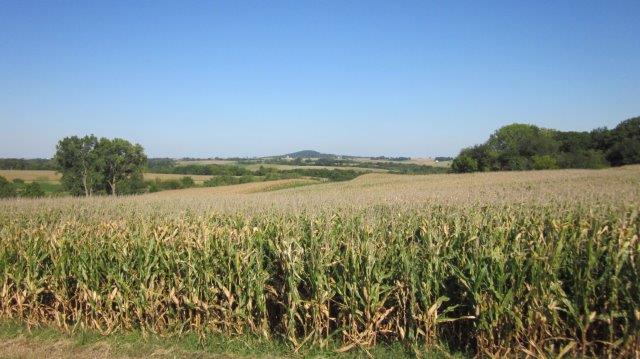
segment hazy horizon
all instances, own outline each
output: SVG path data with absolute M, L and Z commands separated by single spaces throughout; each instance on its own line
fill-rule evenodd
M 4 1 L 0 5 L 0 157 L 40 158 L 53 156 L 57 141 L 65 136 L 93 134 L 99 137 L 119 137 L 141 144 L 149 157 L 255 157 L 277 155 L 308 149 L 340 155 L 428 157 L 456 155 L 461 148 L 483 142 L 497 128 L 515 122 L 562 130 L 589 130 L 599 127 L 613 127 L 623 120 L 640 115 L 640 30 L 638 1 L 583 2 L 449 2 L 445 3 L 362 1 L 292 2 L 127 2 L 123 1 L 75 2 Z

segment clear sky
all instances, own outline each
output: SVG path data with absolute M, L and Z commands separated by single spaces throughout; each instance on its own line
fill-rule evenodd
M 57 1 L 0 0 L 0 157 L 51 157 L 58 139 L 72 134 L 122 137 L 144 145 L 148 156 L 192 157 L 272 155 L 307 149 L 339 154 L 431 156 L 457 154 L 461 147 L 483 142 L 492 131 L 507 123 L 522 122 L 566 130 L 585 130 L 614 124 L 640 113 L 640 1 L 407 1 L 127 1 Z

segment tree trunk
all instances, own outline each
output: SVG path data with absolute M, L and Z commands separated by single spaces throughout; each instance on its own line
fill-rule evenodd
M 116 196 L 116 181 L 114 178 L 113 181 L 109 181 L 109 184 L 111 188 L 111 192 L 112 196 Z
M 91 194 L 87 184 L 87 172 L 85 169 L 83 172 L 82 180 L 85 193 L 85 196 L 87 197 L 91 196 L 89 195 Z

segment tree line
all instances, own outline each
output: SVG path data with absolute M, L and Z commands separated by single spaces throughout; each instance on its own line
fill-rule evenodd
M 493 133 L 485 143 L 463 149 L 452 163 L 452 172 L 500 171 L 511 170 L 535 170 L 561 168 L 599 168 L 640 163 L 640 116 L 622 122 L 612 129 L 598 128 L 588 132 L 564 131 L 542 128 L 527 124 L 513 124 L 502 127 Z
M 9 181 L 4 177 L 0 175 L 0 198 L 23 197 L 30 198 L 34 198 L 43 197 L 45 194 L 40 184 L 36 182 L 27 183 L 21 179 L 14 179 L 13 181 Z
M 0 169 L 5 170 L 56 170 L 57 168 L 55 162 L 51 159 L 37 158 L 31 159 L 9 158 L 0 158 Z

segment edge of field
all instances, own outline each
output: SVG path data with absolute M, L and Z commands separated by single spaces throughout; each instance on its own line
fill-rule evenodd
M 280 341 L 272 339 L 268 340 L 254 336 L 246 335 L 233 336 L 211 335 L 199 336 L 195 334 L 188 334 L 180 336 L 164 337 L 152 334 L 144 334 L 139 331 L 118 332 L 104 335 L 96 331 L 77 330 L 71 333 L 52 327 L 35 327 L 29 328 L 22 324 L 12 321 L 2 321 L 0 325 L 0 358 L 52 358 L 140 358 L 144 357 L 165 358 L 321 358 L 359 358 L 363 357 L 390 358 L 412 357 L 416 356 L 432 358 L 464 358 L 461 354 L 453 355 L 443 351 L 415 352 L 398 344 L 391 346 L 380 344 L 373 348 L 361 349 L 356 348 L 342 353 L 337 352 L 338 348 L 301 350 L 297 353 Z

